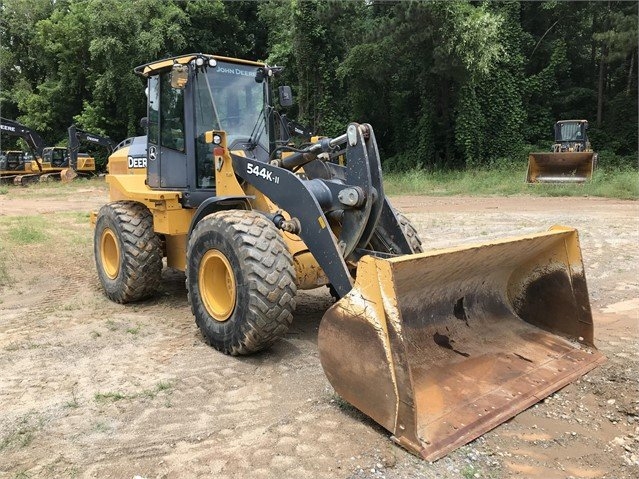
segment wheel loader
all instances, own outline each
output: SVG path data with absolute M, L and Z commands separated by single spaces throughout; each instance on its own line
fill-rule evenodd
M 589 371 L 605 359 L 593 345 L 593 323 L 577 231 L 558 225 L 545 232 L 439 250 L 427 250 L 410 222 L 394 209 L 384 193 L 380 158 L 372 125 L 352 123 L 336 138 L 319 138 L 304 147 L 292 147 L 286 139 L 270 86 L 281 68 L 262 63 L 205 54 L 189 54 L 142 65 L 134 70 L 147 80 L 148 114 L 141 122 L 148 134 L 123 141 L 109 159 L 107 180 L 111 201 L 92 214 L 96 270 L 107 297 L 122 304 L 150 297 L 159 286 L 163 265 L 185 271 L 187 295 L 195 321 L 206 341 L 224 354 L 244 355 L 266 348 L 283 336 L 294 318 L 297 291 L 328 285 L 339 300 L 324 313 L 318 332 L 319 357 L 326 376 L 338 394 L 387 429 L 395 442 L 426 460 L 435 460 L 486 432 Z M 279 87 L 279 106 L 291 106 L 291 88 Z
M 526 180 L 527 183 L 583 183 L 591 179 L 597 164 L 597 153 L 593 152 L 587 134 L 588 124 L 587 120 L 565 120 L 556 122 L 554 129 L 555 133 L 555 141 L 550 152 L 529 153 L 529 157 Z

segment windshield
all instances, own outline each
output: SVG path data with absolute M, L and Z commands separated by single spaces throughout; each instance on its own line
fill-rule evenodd
M 198 74 L 196 78 L 196 134 L 198 138 L 206 131 L 215 129 L 226 131 L 228 144 L 230 148 L 236 140 L 241 140 L 245 142 L 250 139 L 254 144 L 268 151 L 268 134 L 264 111 L 264 84 L 255 82 L 256 66 L 235 64 L 219 61 L 215 68 L 209 68 L 205 74 Z
M 559 127 L 556 133 L 556 141 L 564 142 L 571 141 L 583 141 L 582 123 L 576 122 L 571 122 L 569 123 L 562 123 L 558 125 Z

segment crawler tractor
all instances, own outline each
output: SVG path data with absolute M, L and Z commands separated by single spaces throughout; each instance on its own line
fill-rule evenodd
M 125 140 L 109 159 L 107 180 L 111 201 L 92 215 L 97 273 L 108 298 L 123 304 L 151 296 L 159 286 L 163 265 L 185 271 L 188 300 L 197 324 L 208 344 L 229 355 L 249 354 L 267 347 L 283 336 L 294 318 L 296 291 L 329 285 L 338 299 L 321 320 L 318 339 L 319 354 L 324 371 L 338 394 L 390 431 L 394 441 L 423 458 L 433 460 L 466 443 L 586 373 L 604 359 L 593 346 L 593 326 L 578 237 L 574 229 L 556 226 L 550 231 L 441 250 L 426 251 L 411 223 L 393 208 L 384 192 L 380 158 L 372 125 L 352 123 L 336 138 L 321 138 L 299 149 L 288 145 L 283 119 L 276 110 L 269 84 L 280 69 L 262 63 L 194 53 L 142 65 L 134 70 L 147 80 L 148 116 L 142 120 L 148 135 Z M 291 88 L 279 87 L 280 106 L 290 106 Z

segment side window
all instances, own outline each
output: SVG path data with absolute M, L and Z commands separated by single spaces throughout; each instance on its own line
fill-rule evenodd
M 211 97 L 210 86 L 206 74 L 198 73 L 194 79 L 195 91 L 195 119 L 196 131 L 195 146 L 197 178 L 197 186 L 200 188 L 211 188 L 215 186 L 215 171 L 213 165 L 213 144 L 206 144 L 204 138 L 205 132 L 216 129 L 220 129 L 216 114 Z
M 170 81 L 170 72 L 161 74 L 160 79 L 160 142 L 161 146 L 183 152 L 185 151 L 184 122 L 184 90 L 171 88 Z
M 148 94 L 148 142 L 157 145 L 159 144 L 159 117 L 160 95 L 160 87 L 158 75 L 156 75 L 149 78 L 147 96 Z

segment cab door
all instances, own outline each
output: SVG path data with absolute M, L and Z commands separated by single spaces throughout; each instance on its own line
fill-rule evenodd
M 147 181 L 149 186 L 155 188 L 171 188 L 182 189 L 187 188 L 187 149 L 184 100 L 185 90 L 172 88 L 170 82 L 170 72 L 165 72 L 158 75 L 151 76 L 148 81 L 148 134 L 147 157 Z

